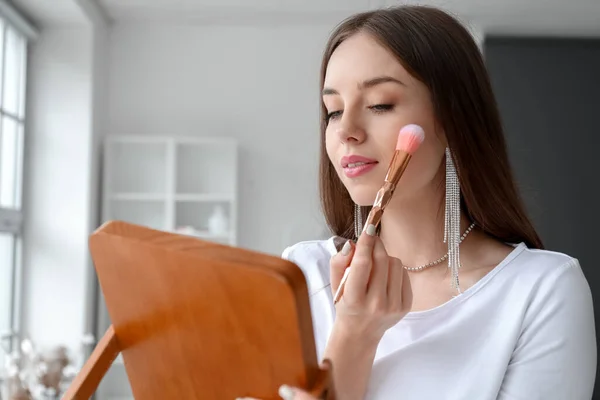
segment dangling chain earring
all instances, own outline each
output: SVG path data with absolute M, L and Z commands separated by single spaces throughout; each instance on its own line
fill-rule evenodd
M 453 288 L 460 292 L 458 273 L 460 266 L 459 246 L 461 241 L 460 222 L 461 215 L 460 194 L 460 184 L 450 149 L 446 147 L 446 184 L 445 207 L 445 222 L 444 241 L 448 246 L 448 267 L 451 272 L 451 283 Z
M 361 207 L 355 203 L 354 208 L 354 224 L 355 238 L 358 239 L 362 231 L 363 227 L 363 223 Z

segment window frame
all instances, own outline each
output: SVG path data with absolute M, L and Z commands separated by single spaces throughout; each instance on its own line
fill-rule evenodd
M 10 183 L 14 186 L 10 192 L 12 207 L 0 204 L 0 234 L 12 236 L 12 255 L 6 259 L 11 259 L 11 264 L 7 266 L 10 271 L 10 299 L 8 303 L 9 321 L 8 331 L 4 327 L 0 327 L 0 353 L 11 352 L 17 349 L 20 336 L 22 307 L 21 302 L 23 266 L 22 259 L 22 233 L 24 216 L 22 206 L 25 158 L 24 147 L 26 132 L 26 118 L 25 101 L 28 76 L 27 59 L 28 45 L 37 38 L 39 33 L 36 27 L 27 20 L 24 15 L 14 8 L 10 3 L 0 2 L 0 27 L 2 34 L 0 45 L 0 141 L 0 174 L 3 166 L 1 157 L 4 143 L 4 123 L 5 119 L 11 119 L 15 130 L 14 134 L 16 139 L 12 144 L 10 151 L 15 155 L 13 164 L 9 173 L 13 177 Z M 15 112 L 10 112 L 6 110 L 4 95 L 6 91 L 7 71 L 7 47 L 9 30 L 20 41 L 17 48 L 18 56 Z M 0 179 L 0 194 L 4 189 Z M 0 370 L 4 369 L 4 365 L 0 365 Z

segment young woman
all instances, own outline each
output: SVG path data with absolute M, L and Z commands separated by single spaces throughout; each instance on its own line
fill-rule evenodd
M 335 388 L 339 399 L 473 399 L 582 400 L 592 397 L 596 368 L 596 347 L 591 292 L 576 258 L 546 250 L 526 214 L 511 173 L 498 110 L 480 52 L 467 30 L 448 14 L 433 8 L 405 6 L 359 14 L 341 23 L 327 44 L 322 66 L 322 108 L 320 188 L 325 217 L 335 236 L 331 240 L 303 242 L 286 249 L 283 256 L 297 264 L 307 276 L 319 359 L 331 360 Z M 385 213 L 378 231 L 369 226 L 362 235 L 360 227 L 385 176 L 401 127 L 416 123 L 425 129 L 425 140 L 411 161 Z M 459 286 L 453 285 L 454 277 L 447 261 L 458 248 L 460 257 Z M 347 267 L 351 268 L 342 298 L 334 305 L 333 296 Z M 311 399 L 305 392 L 282 386 L 282 398 Z M 461 229 L 445 233 L 445 227 L 456 223 Z M 346 240 L 341 252 L 335 242 L 341 238 Z

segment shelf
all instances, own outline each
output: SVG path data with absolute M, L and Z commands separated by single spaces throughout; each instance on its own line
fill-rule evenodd
M 175 194 L 173 198 L 175 201 L 188 202 L 233 202 L 234 200 L 232 195 L 228 194 L 197 194 L 192 193 L 188 194 Z M 166 201 L 168 197 L 164 194 L 158 193 L 140 193 L 132 192 L 130 193 L 124 192 L 114 193 L 110 195 L 110 200 L 125 201 Z
M 130 193 L 123 192 L 119 193 L 115 193 L 109 196 L 111 200 L 126 201 L 165 201 L 167 197 L 163 194 L 157 193 L 134 193 L 136 192 Z
M 192 234 L 192 236 L 195 236 L 199 238 L 208 239 L 228 239 L 234 234 L 233 232 L 223 235 L 212 234 L 211 232 L 205 231 L 197 231 Z
M 233 196 L 228 194 L 177 194 L 173 197 L 175 201 L 188 202 L 233 202 Z
M 229 232 L 226 234 L 214 234 L 208 231 L 202 230 L 197 230 L 193 229 L 187 230 L 185 228 L 181 228 L 178 230 L 174 230 L 173 233 L 187 236 L 196 237 L 201 239 L 221 241 L 226 240 L 230 240 L 234 235 L 235 237 L 235 232 Z
M 233 202 L 234 200 L 232 195 L 226 194 L 174 194 L 173 200 L 181 202 Z M 110 200 L 123 201 L 166 201 L 168 196 L 158 193 L 136 193 L 134 192 L 130 193 L 122 192 L 120 193 L 115 193 L 110 195 Z
M 103 220 L 119 220 L 156 229 L 225 245 L 236 246 L 238 229 L 238 145 L 235 139 L 222 137 L 184 136 L 173 135 L 162 136 L 140 134 L 136 135 L 110 135 L 106 137 L 103 164 Z M 97 400 L 129 400 L 133 399 L 122 356 L 118 355 L 96 391 Z M 102 335 L 110 324 L 110 320 L 102 292 L 98 291 L 99 305 L 98 327 Z M 210 217 L 223 212 L 228 223 L 222 223 Z M 211 233 L 210 227 L 222 233 L 218 234 Z
M 107 137 L 107 143 L 112 144 L 140 144 L 145 145 L 151 143 L 166 145 L 173 138 L 165 136 L 143 135 L 111 135 Z
M 175 228 L 177 229 L 181 227 L 190 227 L 197 231 L 204 232 L 209 231 L 209 220 L 211 216 L 219 206 L 224 211 L 229 223 L 228 231 L 235 230 L 235 226 L 231 226 L 232 218 L 232 211 L 235 204 L 225 201 L 207 201 L 203 202 L 177 202 L 175 205 Z

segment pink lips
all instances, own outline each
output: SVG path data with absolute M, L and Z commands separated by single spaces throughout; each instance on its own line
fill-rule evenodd
M 356 155 L 349 156 L 344 156 L 341 160 L 341 165 L 347 177 L 352 178 L 357 177 L 366 173 L 373 169 L 378 163 L 376 160 L 371 159 L 364 157 Z

